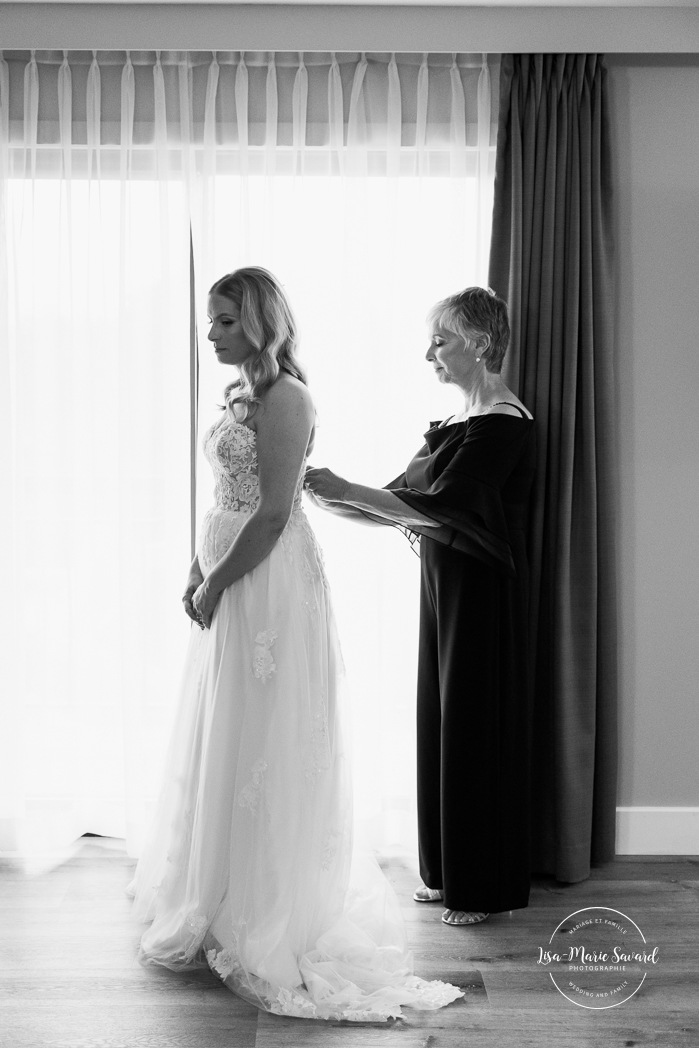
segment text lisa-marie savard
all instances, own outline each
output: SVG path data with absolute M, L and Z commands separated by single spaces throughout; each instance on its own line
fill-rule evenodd
M 567 963 L 585 965 L 635 963 L 648 964 L 657 964 L 659 959 L 659 951 L 657 946 L 651 951 L 628 951 L 615 946 L 610 950 L 588 950 L 583 946 L 571 947 L 563 954 L 538 948 L 539 952 L 537 963 L 541 965 Z

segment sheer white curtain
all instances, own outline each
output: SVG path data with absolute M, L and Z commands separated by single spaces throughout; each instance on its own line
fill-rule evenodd
M 2 65 L 3 180 L 2 189 L 2 410 L 0 446 L 5 504 L 2 515 L 2 571 L 7 597 L 3 602 L 0 850 L 50 852 L 88 831 L 123 837 L 130 823 L 142 821 L 143 795 L 151 790 L 152 752 L 158 746 L 187 631 L 178 603 L 189 550 L 189 229 L 184 186 L 167 178 L 168 159 L 163 125 L 138 123 L 135 103 L 142 69 L 122 60 L 118 66 L 103 66 L 91 55 L 8 55 Z
M 486 278 L 494 156 L 494 56 L 292 53 L 74 53 L 6 54 L 2 66 L 3 284 L 7 382 L 3 386 L 3 471 L 13 498 L 3 550 L 15 600 L 4 608 L 11 674 L 4 700 L 8 722 L 0 849 L 46 843 L 49 824 L 58 842 L 87 831 L 124 835 L 136 852 L 157 780 L 186 632 L 178 601 L 189 554 L 189 222 L 192 228 L 199 348 L 199 435 L 214 416 L 227 376 L 217 368 L 206 343 L 206 290 L 218 275 L 244 264 L 265 264 L 284 282 L 301 324 L 302 352 L 319 412 L 315 461 L 366 483 L 383 484 L 403 470 L 429 420 L 452 412 L 454 400 L 425 367 L 425 312 L 440 296 Z M 310 511 L 324 547 L 345 650 L 354 728 L 358 811 L 376 846 L 409 845 L 414 835 L 413 718 L 419 562 L 398 532 L 358 527 Z M 210 502 L 209 468 L 199 460 L 197 506 Z

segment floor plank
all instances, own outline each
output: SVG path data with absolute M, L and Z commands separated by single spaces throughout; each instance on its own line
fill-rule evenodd
M 418 880 L 412 858 L 392 855 L 381 863 L 399 895 L 419 975 L 453 981 L 465 989 L 465 998 L 432 1014 L 405 1009 L 405 1019 L 385 1024 L 321 1023 L 262 1014 L 233 995 L 208 971 L 175 973 L 157 967 L 143 968 L 135 961 L 140 928 L 131 917 L 131 903 L 123 893 L 133 865 L 118 841 L 84 839 L 79 850 L 57 866 L 29 875 L 14 863 L 0 863 L 0 1045 L 5 1048 L 336 1048 L 607 1048 L 699 1048 L 699 858 L 625 857 L 593 871 L 589 881 L 567 886 L 546 878 L 535 879 L 529 909 L 498 915 L 472 928 L 448 928 L 441 923 L 441 906 L 415 904 L 410 896 Z M 559 922 L 578 909 L 599 905 L 622 911 L 639 925 L 649 943 L 659 946 L 660 960 L 637 994 L 625 1003 L 607 1010 L 578 1008 L 556 990 L 545 970 L 537 965 L 538 945 L 545 945 Z

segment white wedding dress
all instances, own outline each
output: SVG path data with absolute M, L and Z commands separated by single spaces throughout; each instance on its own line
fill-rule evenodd
M 209 965 L 232 991 L 269 1012 L 318 1019 L 380 1021 L 401 1015 L 401 1005 L 434 1010 L 463 995 L 454 985 L 415 978 L 396 898 L 373 857 L 354 854 L 349 770 L 338 706 L 341 657 L 320 550 L 301 505 L 302 480 L 300 476 L 290 520 L 268 557 L 222 593 L 209 630 L 193 627 L 162 793 L 151 832 L 130 887 L 137 918 L 152 922 L 141 939 L 140 961 L 180 970 Z M 204 437 L 205 453 L 214 470 L 216 503 L 203 520 L 198 556 L 204 575 L 222 557 L 259 500 L 255 432 L 225 413 Z

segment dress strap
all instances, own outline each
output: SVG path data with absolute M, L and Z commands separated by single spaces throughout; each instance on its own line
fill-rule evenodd
M 504 401 L 502 402 L 497 402 L 491 406 L 505 405 L 506 404 L 514 408 L 520 412 L 525 419 L 529 420 L 529 416 L 524 409 L 515 404 L 511 402 Z

